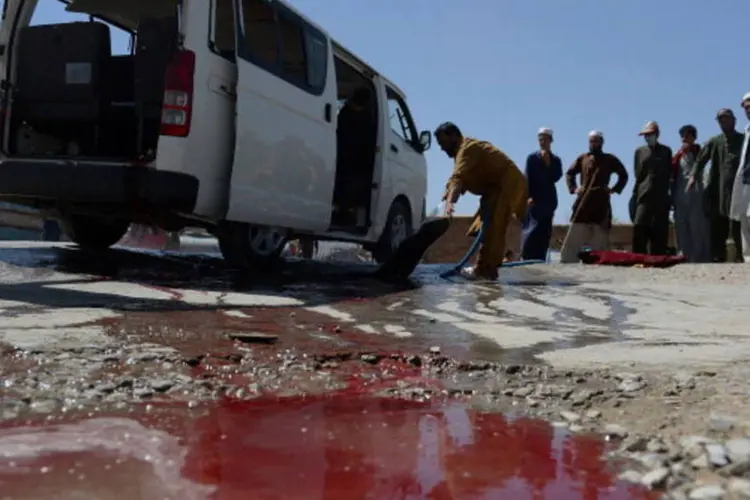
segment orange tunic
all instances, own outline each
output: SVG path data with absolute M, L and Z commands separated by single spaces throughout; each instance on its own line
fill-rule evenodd
M 520 220 L 525 216 L 528 193 L 528 187 L 524 174 L 508 156 L 490 143 L 470 138 L 464 138 L 455 159 L 454 169 L 447 185 L 447 190 L 459 184 L 463 193 L 467 191 L 480 196 L 480 206 L 469 233 L 477 232 L 482 222 L 482 217 L 486 217 L 482 249 L 480 249 L 476 272 L 488 276 L 496 275 L 498 266 L 502 264 L 505 254 L 506 231 L 513 216 Z
M 506 176 L 513 176 L 514 173 L 523 178 L 523 173 L 507 155 L 487 141 L 481 141 L 470 138 L 464 138 L 461 146 L 456 156 L 453 172 L 448 182 L 448 187 L 458 181 L 464 190 L 477 195 L 485 195 L 497 189 Z

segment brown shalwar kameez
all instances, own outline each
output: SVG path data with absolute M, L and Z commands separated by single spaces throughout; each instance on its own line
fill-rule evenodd
M 610 192 L 621 193 L 628 181 L 628 174 L 622 162 L 614 155 L 607 153 L 586 153 L 579 156 L 567 171 L 566 180 L 569 190 L 574 193 L 577 188 L 576 175 L 581 175 L 581 189 L 573 203 L 570 230 L 561 250 L 561 262 L 577 262 L 580 249 L 587 244 L 592 250 L 607 250 L 609 246 L 609 231 L 611 227 L 612 215 L 610 200 Z M 618 178 L 614 188 L 609 188 L 610 178 L 614 173 Z
M 459 185 L 464 190 L 480 196 L 480 206 L 469 233 L 477 232 L 484 221 L 483 243 L 480 248 L 476 271 L 477 275 L 492 278 L 497 275 L 497 268 L 502 264 L 506 250 L 506 234 L 513 215 L 521 221 L 525 214 L 528 195 L 528 188 L 524 174 L 508 156 L 490 143 L 466 137 L 463 140 L 455 159 L 455 165 L 447 186 L 446 193 L 455 185 Z

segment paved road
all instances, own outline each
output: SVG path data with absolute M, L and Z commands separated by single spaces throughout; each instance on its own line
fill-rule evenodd
M 694 285 L 603 281 L 609 270 L 592 268 L 576 273 L 548 273 L 545 266 L 508 269 L 498 284 L 471 284 L 437 279 L 437 265 L 420 268 L 410 286 L 397 287 L 381 284 L 366 276 L 373 268 L 366 265 L 293 262 L 269 276 L 241 277 L 226 269 L 216 254 L 209 253 L 210 241 L 187 245 L 188 253 L 139 252 L 120 249 L 101 255 L 86 254 L 67 245 L 6 242 L 0 248 L 0 307 L 4 318 L 0 326 L 0 342 L 23 348 L 44 348 L 110 342 L 113 326 L 148 329 L 163 325 L 165 316 L 181 327 L 186 341 L 211 341 L 206 324 L 220 332 L 227 330 L 263 331 L 278 334 L 282 342 L 307 349 L 355 348 L 422 349 L 439 346 L 444 353 L 461 358 L 478 358 L 508 363 L 548 362 L 561 365 L 638 362 L 665 364 L 720 362 L 750 357 L 746 323 L 750 308 L 745 298 L 749 286 L 741 284 Z

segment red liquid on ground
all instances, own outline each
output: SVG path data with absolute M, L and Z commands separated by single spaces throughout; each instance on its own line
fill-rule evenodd
M 218 402 L 201 412 L 174 405 L 156 406 L 147 412 L 143 408 L 120 415 L 96 416 L 0 429 L 0 499 L 15 499 L 198 500 L 281 499 L 285 500 L 496 499 L 612 500 L 657 498 L 635 486 L 616 483 L 601 457 L 605 444 L 594 437 L 560 434 L 546 422 L 471 411 L 459 403 L 422 403 L 392 399 L 337 394 L 317 397 Z

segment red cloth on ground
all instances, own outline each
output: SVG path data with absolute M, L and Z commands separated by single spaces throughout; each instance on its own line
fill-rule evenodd
M 685 256 L 673 255 L 652 255 L 620 251 L 584 251 L 579 253 L 579 258 L 583 263 L 588 264 L 618 266 L 628 266 L 630 267 L 638 265 L 645 267 L 667 268 L 686 261 Z

